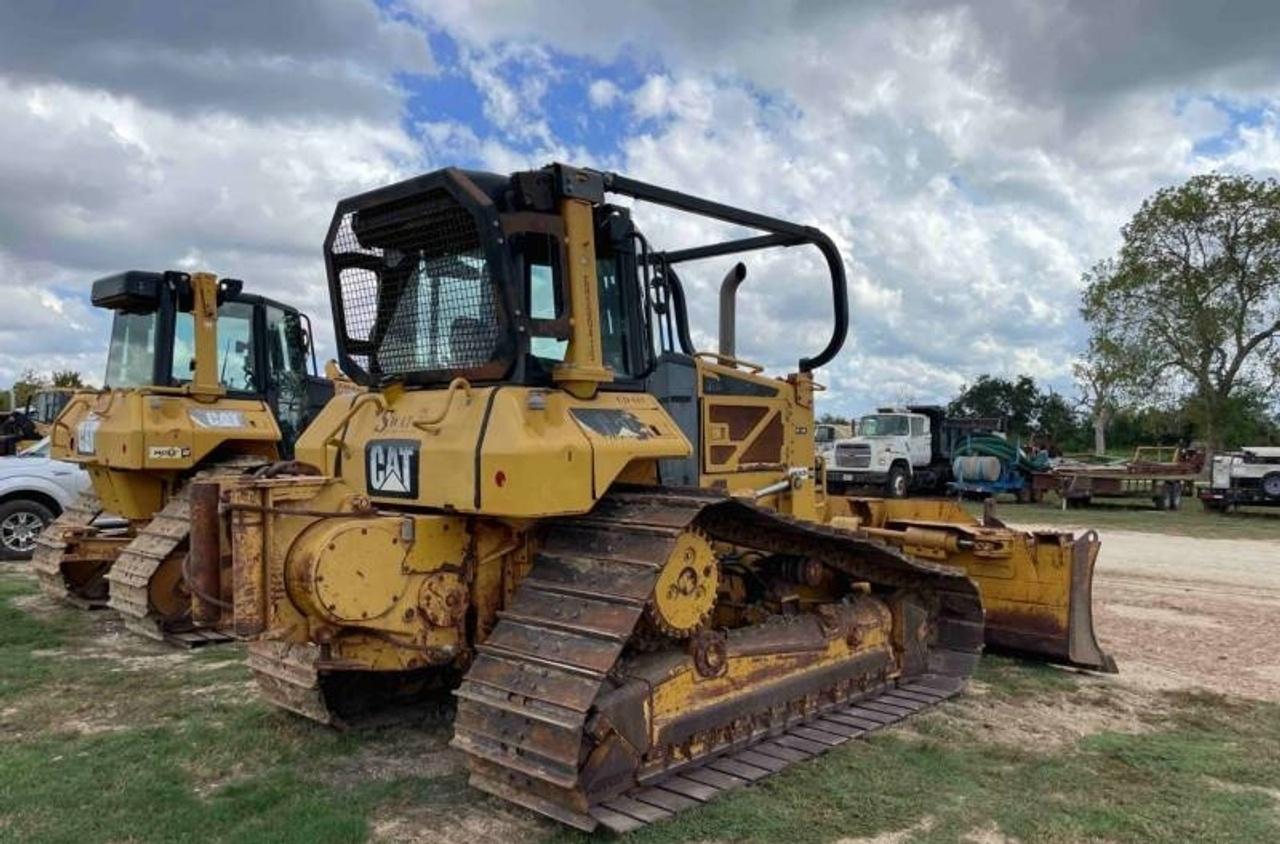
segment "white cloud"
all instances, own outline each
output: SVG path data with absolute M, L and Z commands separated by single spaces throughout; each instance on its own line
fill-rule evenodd
M 636 177 L 822 227 L 847 257 L 854 331 L 844 354 L 819 374 L 830 382 L 823 408 L 859 410 L 903 397 L 937 401 L 981 372 L 1034 374 L 1063 388 L 1083 336 L 1076 312 L 1080 272 L 1115 249 L 1119 228 L 1152 190 L 1210 168 L 1280 174 L 1280 57 L 1269 42 L 1280 8 L 1268 3 L 1230 17 L 1186 6 L 1172 12 L 1132 0 L 1103 15 L 1072 3 L 812 4 L 793 0 L 687 4 L 664 0 L 600 10 L 585 1 L 436 0 L 387 6 L 332 0 L 298 26 L 299 8 L 283 3 L 257 28 L 252 13 L 225 11 L 190 24 L 161 8 L 154 24 L 93 10 L 49 57 L 19 44 L 0 56 L 0 270 L 34 328 L 6 323 L 0 380 L 54 349 L 46 320 L 61 316 L 86 327 L 61 348 L 89 360 L 103 348 L 101 319 L 74 297 L 94 276 L 126 267 L 209 266 L 296 301 L 328 324 L 319 243 L 335 199 L 424 169 L 467 160 L 504 172 L 559 159 L 620 170 Z M 741 352 L 780 370 L 822 346 L 832 317 L 822 261 L 812 249 L 751 256 L 740 305 Z M 471 82 L 488 126 L 435 118 L 405 127 L 400 77 L 438 72 Z M 589 84 L 571 108 L 592 125 L 627 109 L 616 149 L 585 149 L 559 135 L 551 106 L 568 81 L 563 56 L 587 59 Z M 656 246 L 676 249 L 725 232 L 725 227 L 640 207 L 635 214 Z M 726 260 L 684 268 L 699 342 L 714 342 L 716 291 Z M 22 15 L 14 36 L 39 45 L 60 36 L 57 20 Z M 457 66 L 440 69 L 424 39 L 431 28 L 457 40 Z M 172 45 L 112 64 L 140 41 Z M 623 61 L 626 74 L 599 64 Z
M 593 108 L 606 108 L 612 105 L 622 94 L 621 89 L 614 83 L 607 79 L 596 79 L 588 86 L 588 100 Z

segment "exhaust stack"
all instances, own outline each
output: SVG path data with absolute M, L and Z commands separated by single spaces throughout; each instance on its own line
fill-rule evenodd
M 720 290 L 719 315 L 719 354 L 728 358 L 735 358 L 736 338 L 735 334 L 736 314 L 736 290 L 746 278 L 746 266 L 741 262 L 737 262 L 723 278 Z

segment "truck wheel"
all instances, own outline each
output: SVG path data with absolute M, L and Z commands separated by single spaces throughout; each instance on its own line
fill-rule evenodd
M 0 559 L 21 559 L 29 557 L 34 549 L 35 538 L 55 517 L 48 507 L 36 501 L 25 499 L 12 499 L 0 505 Z
M 1280 472 L 1270 472 L 1262 478 L 1260 486 L 1265 496 L 1270 499 L 1280 499 Z
M 897 499 L 906 498 L 909 490 L 909 478 L 906 469 L 900 465 L 896 465 L 890 468 L 886 484 L 886 490 L 888 497 Z

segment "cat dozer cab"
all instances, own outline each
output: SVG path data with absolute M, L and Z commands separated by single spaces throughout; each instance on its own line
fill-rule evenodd
M 296 460 L 309 474 L 200 483 L 200 497 L 220 493 L 225 553 L 217 522 L 194 525 L 192 576 L 212 578 L 225 555 L 232 559 L 234 630 L 251 641 L 249 661 L 266 695 L 279 705 L 323 722 L 343 721 L 378 694 L 456 680 L 455 746 L 468 755 L 473 785 L 579 828 L 635 829 L 925 708 L 959 691 L 982 647 L 983 613 L 976 584 L 961 569 L 905 552 L 907 530 L 881 524 L 824 495 L 815 471 L 812 371 L 837 355 L 847 332 L 847 286 L 839 252 L 822 232 L 614 175 L 558 165 L 508 176 L 445 169 L 340 202 L 325 244 L 340 364 L 368 393 L 333 399 L 298 440 Z M 693 349 L 677 265 L 757 250 L 814 246 L 829 271 L 834 323 L 827 343 L 782 379 L 724 354 Z M 610 194 L 630 197 L 760 233 L 669 252 L 655 251 Z M 950 551 L 978 549 L 976 538 L 918 531 L 910 537 Z M 735 263 L 725 285 L 736 288 L 745 270 Z
M 93 492 L 62 514 L 38 540 L 32 563 L 45 593 L 88 608 L 108 604 L 122 613 L 130 627 L 149 635 L 197 644 L 226 637 L 192 629 L 188 583 L 183 571 L 188 539 L 188 489 L 191 478 L 243 473 L 266 466 L 291 453 L 291 444 L 314 412 L 333 395 L 332 383 L 309 374 L 314 368 L 306 317 L 295 309 L 243 291 L 243 282 L 202 273 L 133 271 L 101 279 L 92 288 L 93 305 L 115 311 L 103 389 L 77 392 L 55 421 L 51 433 L 53 457 L 81 464 L 92 476 Z M 94 525 L 103 511 L 127 521 L 128 527 Z

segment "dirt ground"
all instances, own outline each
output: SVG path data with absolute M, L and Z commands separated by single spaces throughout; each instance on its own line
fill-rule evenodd
M 1116 530 L 1101 531 L 1102 551 L 1094 573 L 1094 618 L 1100 644 L 1119 662 L 1119 683 L 1137 689 L 1200 688 L 1246 698 L 1280 701 L 1280 544 L 1269 540 L 1206 539 Z

